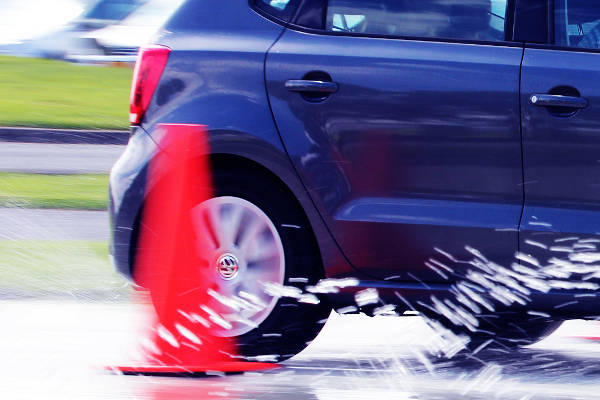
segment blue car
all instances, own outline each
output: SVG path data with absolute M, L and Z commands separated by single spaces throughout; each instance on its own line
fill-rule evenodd
M 465 348 L 527 345 L 540 340 L 569 318 L 598 318 L 600 265 L 600 34 L 600 3 L 580 0 L 189 0 L 174 14 L 152 44 L 141 51 L 132 91 L 130 143 L 110 177 L 110 207 L 113 235 L 111 250 L 117 270 L 135 281 L 135 259 L 151 160 L 161 152 L 161 123 L 207 125 L 215 196 L 198 205 L 194 214 L 211 225 L 214 273 L 229 295 L 262 304 L 260 311 L 249 312 L 221 335 L 236 337 L 244 356 L 275 354 L 280 361 L 298 353 L 316 336 L 332 308 L 342 313 L 363 312 L 372 315 L 420 313 L 434 326 L 465 339 Z

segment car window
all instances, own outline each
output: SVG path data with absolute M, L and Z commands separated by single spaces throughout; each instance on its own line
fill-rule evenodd
M 596 1 L 586 0 L 555 0 L 555 44 L 568 47 L 585 48 L 596 49 L 600 48 L 600 3 Z
M 268 5 L 280 11 L 283 11 L 290 4 L 290 0 L 261 0 L 263 3 Z
M 298 5 L 300 1 L 298 0 L 255 0 L 255 3 L 258 8 L 270 15 L 274 17 L 285 21 L 289 21 L 293 15 L 295 10 Z
M 329 0 L 327 10 L 326 27 L 327 31 L 367 34 L 401 36 L 431 38 L 440 38 L 493 41 L 503 41 L 505 37 L 505 19 L 508 0 L 352 0 Z

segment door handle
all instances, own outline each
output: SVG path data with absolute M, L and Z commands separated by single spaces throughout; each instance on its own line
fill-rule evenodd
M 531 96 L 530 100 L 532 104 L 537 106 L 544 107 L 560 107 L 578 109 L 582 109 L 588 107 L 588 100 L 582 97 L 568 96 L 559 95 L 541 94 L 535 94 Z
M 333 93 L 337 92 L 339 87 L 337 83 L 333 82 L 324 81 L 316 80 L 286 80 L 285 85 L 286 89 L 293 92 L 310 93 Z

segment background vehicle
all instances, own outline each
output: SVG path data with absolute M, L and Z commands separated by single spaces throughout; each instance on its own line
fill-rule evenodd
M 135 61 L 135 57 L 140 46 L 148 42 L 157 30 L 181 4 L 181 0 L 172 1 L 166 0 L 102 0 L 95 3 L 79 17 L 58 29 L 7 48 L 11 53 L 28 56 L 64 59 L 75 61 Z
M 161 78 L 137 81 L 136 90 L 152 102 L 132 104 L 134 132 L 128 150 L 111 173 L 111 192 L 114 233 L 113 250 L 118 270 L 132 276 L 140 212 L 143 202 L 147 163 L 160 148 L 160 123 L 207 124 L 217 193 L 215 229 L 236 226 L 243 237 L 247 226 L 231 216 L 236 202 L 249 202 L 257 220 L 270 221 L 277 231 L 269 230 L 278 259 L 284 258 L 284 279 L 275 283 L 306 290 L 321 278 L 357 277 L 358 283 L 329 297 L 335 309 L 356 303 L 366 312 L 378 313 L 387 302 L 396 305 L 396 312 L 415 309 L 453 331 L 470 335 L 473 346 L 531 344 L 553 330 L 566 318 L 592 318 L 597 303 L 597 223 L 599 191 L 596 128 L 599 121 L 598 54 L 596 46 L 578 47 L 600 17 L 600 8 L 586 1 L 544 2 L 526 0 L 422 1 L 375 0 L 363 2 L 344 0 L 223 2 L 206 0 L 184 3 L 155 42 L 137 68 Z M 236 333 L 249 354 L 279 354 L 283 359 L 299 351 L 319 330 L 318 319 L 327 314 L 327 305 L 291 307 L 284 296 L 257 328 Z M 378 288 L 374 301 L 364 301 L 364 288 Z M 281 335 L 266 342 L 259 338 L 275 329 Z
M 150 41 L 152 37 L 156 32 L 158 28 L 162 26 L 183 1 L 180 0 L 149 0 L 136 9 L 123 19 L 99 29 L 83 34 L 81 39 L 92 40 L 97 48 L 105 55 L 110 56 L 136 56 L 140 46 Z M 77 57 L 77 54 L 72 54 L 71 57 Z
M 91 5 L 83 14 L 56 30 L 22 42 L 13 47 L 12 52 L 19 55 L 63 59 L 70 53 L 97 53 L 96 47 L 88 40 L 82 40 L 81 35 L 86 32 L 95 30 L 113 24 L 126 17 L 137 8 L 144 4 L 144 0 L 100 0 Z
M 29 40 L 55 31 L 63 26 L 81 14 L 84 8 L 80 1 L 74 0 L 57 0 L 51 4 L 47 2 L 36 0 L 6 0 L 2 2 L 2 11 L 0 14 L 0 51 L 4 52 L 15 51 L 19 48 L 23 41 Z

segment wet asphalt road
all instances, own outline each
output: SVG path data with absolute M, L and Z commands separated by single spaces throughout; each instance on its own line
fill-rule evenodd
M 1 142 L 0 147 L 0 171 L 7 172 L 39 173 L 50 174 L 108 173 L 123 151 L 125 146 L 115 145 L 58 144 L 16 143 Z M 105 211 L 51 210 L 7 208 L 0 208 L 0 239 L 21 240 L 78 240 L 107 241 L 109 237 L 108 215 Z
M 217 399 L 297 400 L 390 399 L 402 400 L 495 399 L 535 400 L 542 399 L 600 399 L 600 342 L 582 339 L 577 336 L 600 336 L 600 324 L 593 322 L 570 321 L 546 340 L 530 348 L 507 352 L 482 352 L 472 356 L 457 356 L 451 360 L 431 356 L 426 349 L 436 336 L 418 317 L 395 318 L 333 315 L 317 339 L 302 353 L 270 372 L 203 378 L 126 377 L 107 373 L 103 366 L 125 363 L 135 349 L 140 330 L 146 319 L 139 305 L 130 302 L 22 301 L 0 301 L 0 318 L 3 322 L 0 331 L 0 394 L 3 399 L 152 399 L 156 400 Z M 123 149 L 117 146 L 7 144 L 0 145 L 0 170 L 54 173 L 106 172 Z M 107 222 L 105 212 L 0 209 L 0 239 L 107 240 Z
M 0 171 L 9 172 L 43 173 L 54 174 L 91 173 L 107 173 L 123 151 L 125 146 L 116 145 L 72 144 L 48 144 L 26 143 L 13 143 L 1 142 L 0 147 Z
M 144 318 L 138 305 L 128 303 L 24 302 L 0 301 L 0 318 L 4 321 L 0 346 L 3 361 L 0 367 L 3 398 L 20 399 L 199 399 L 308 399 L 329 400 L 352 399 L 513 399 L 517 400 L 550 399 L 600 399 L 600 343 L 579 339 L 572 336 L 597 334 L 600 330 L 596 323 L 576 321 L 568 322 L 550 337 L 533 347 L 507 353 L 479 353 L 472 358 L 459 356 L 451 360 L 431 358 L 424 349 L 434 335 L 419 317 L 394 317 L 332 316 L 320 335 L 304 352 L 270 372 L 207 378 L 171 378 L 119 376 L 106 373 L 102 367 L 123 362 L 134 347 L 136 333 Z
M 21 240 L 74 240 L 107 241 L 109 237 L 109 224 L 107 212 L 103 211 L 58 210 L 5 208 L 0 208 L 0 239 Z

